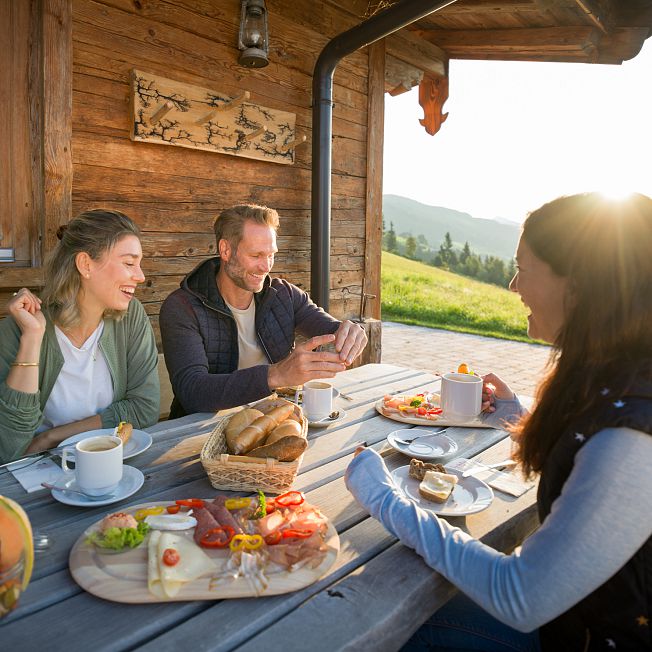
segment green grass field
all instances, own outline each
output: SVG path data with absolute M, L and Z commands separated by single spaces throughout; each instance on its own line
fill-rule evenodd
M 382 307 L 382 319 L 404 323 L 521 341 L 533 342 L 527 335 L 527 312 L 517 294 L 493 285 L 480 282 L 383 251 L 381 277 Z

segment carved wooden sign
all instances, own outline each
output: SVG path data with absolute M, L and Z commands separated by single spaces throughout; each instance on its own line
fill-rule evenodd
M 295 131 L 296 114 L 267 108 L 251 102 L 249 91 L 234 98 L 222 93 L 197 86 L 171 80 L 136 70 L 132 70 L 132 140 L 205 150 L 284 164 L 294 164 L 294 148 L 305 141 L 305 136 L 298 137 Z

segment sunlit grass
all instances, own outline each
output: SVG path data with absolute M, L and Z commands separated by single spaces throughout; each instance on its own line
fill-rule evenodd
M 381 288 L 382 296 L 382 318 L 386 320 L 520 341 L 533 342 L 527 335 L 527 320 L 526 311 L 516 294 L 493 285 L 480 282 L 386 252 L 382 252 Z

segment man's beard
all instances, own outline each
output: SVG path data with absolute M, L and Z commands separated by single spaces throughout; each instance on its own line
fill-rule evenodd
M 264 283 L 264 278 L 252 288 L 247 282 L 248 273 L 242 265 L 241 266 L 237 259 L 237 255 L 234 254 L 228 262 L 223 261 L 224 272 L 234 284 L 241 289 L 250 292 L 254 292 L 259 291 L 259 287 Z

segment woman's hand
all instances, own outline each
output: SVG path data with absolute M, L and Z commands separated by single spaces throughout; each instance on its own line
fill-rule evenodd
M 8 312 L 13 318 L 19 327 L 23 335 L 27 335 L 31 334 L 42 336 L 45 331 L 46 322 L 45 317 L 41 309 L 41 300 L 26 288 L 23 288 L 11 298 L 7 305 Z
M 515 394 L 507 384 L 499 377 L 491 372 L 481 377 L 483 378 L 482 404 L 482 412 L 495 412 L 495 399 L 504 400 L 511 400 L 515 398 Z

